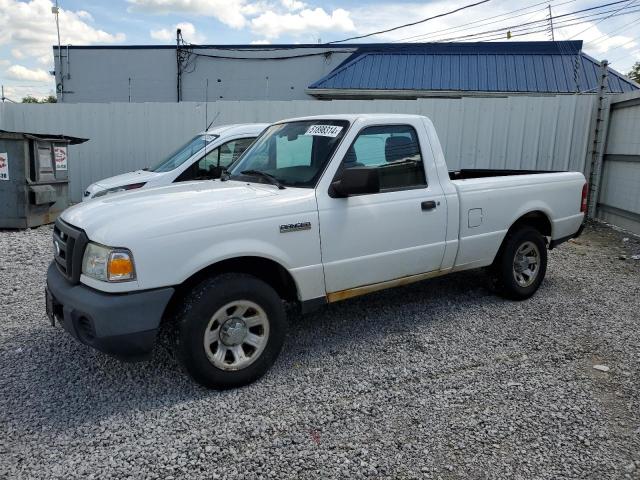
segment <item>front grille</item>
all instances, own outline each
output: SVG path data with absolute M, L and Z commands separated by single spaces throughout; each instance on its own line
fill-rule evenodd
M 75 228 L 59 219 L 57 219 L 54 226 L 53 236 L 54 252 L 54 258 L 58 269 L 66 279 L 75 284 L 79 283 L 82 265 L 82 259 L 88 239 L 86 235 L 82 230 Z

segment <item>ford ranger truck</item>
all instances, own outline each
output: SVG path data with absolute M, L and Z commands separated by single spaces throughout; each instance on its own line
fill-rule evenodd
M 499 293 L 515 301 L 530 298 L 542 283 L 547 267 L 547 251 L 580 233 L 585 215 L 587 189 L 582 173 L 448 169 L 433 123 L 424 116 L 362 114 L 318 116 L 280 121 L 268 127 L 220 179 L 176 184 L 93 200 L 67 209 L 56 223 L 53 234 L 55 257 L 47 273 L 46 304 L 49 318 L 82 343 L 127 360 L 149 358 L 161 323 L 175 329 L 175 349 L 186 371 L 200 384 L 217 389 L 243 386 L 261 377 L 278 357 L 287 328 L 285 304 L 297 302 L 304 313 L 321 305 L 458 271 L 488 267 Z

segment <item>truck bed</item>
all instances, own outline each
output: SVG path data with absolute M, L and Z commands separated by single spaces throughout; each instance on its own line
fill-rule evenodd
M 461 180 L 478 178 L 523 175 L 553 173 L 558 173 L 558 171 L 528 170 L 489 169 L 461 169 L 459 170 L 455 170 L 449 171 L 449 176 L 451 180 Z

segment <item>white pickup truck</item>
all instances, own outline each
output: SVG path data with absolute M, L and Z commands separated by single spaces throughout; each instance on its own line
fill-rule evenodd
M 205 182 L 190 182 L 98 199 L 65 210 L 53 229 L 55 258 L 48 271 L 46 296 L 48 316 L 54 325 L 56 320 L 79 341 L 125 360 L 149 357 L 161 322 L 173 322 L 178 355 L 189 374 L 198 382 L 212 388 L 229 388 L 249 383 L 264 374 L 279 354 L 286 329 L 285 302 L 298 302 L 304 312 L 328 303 L 457 271 L 489 266 L 501 294 L 518 301 L 532 296 L 546 275 L 547 249 L 580 234 L 586 205 L 586 182 L 582 173 L 473 170 L 448 171 L 435 128 L 424 116 L 364 114 L 309 117 L 282 121 L 269 126 L 222 178 Z
M 83 201 L 99 198 L 116 193 L 127 192 L 133 190 L 169 185 L 172 183 L 196 180 L 208 180 L 219 178 L 221 170 L 226 168 L 242 154 L 255 139 L 269 124 L 245 124 L 223 125 L 198 134 L 177 150 L 157 164 L 149 168 L 126 173 L 103 179 L 89 185 L 83 193 Z

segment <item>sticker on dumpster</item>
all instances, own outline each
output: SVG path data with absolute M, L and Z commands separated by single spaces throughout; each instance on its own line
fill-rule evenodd
M 313 125 L 308 128 L 305 134 L 306 135 L 316 136 L 335 137 L 340 133 L 343 127 L 334 125 Z
M 9 173 L 8 154 L 6 153 L 0 153 L 0 180 L 9 180 Z
M 56 171 L 67 170 L 67 148 L 63 146 L 61 147 L 54 147 L 55 167 Z

